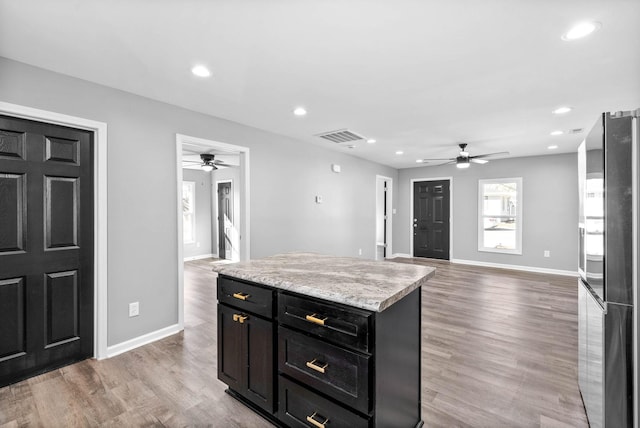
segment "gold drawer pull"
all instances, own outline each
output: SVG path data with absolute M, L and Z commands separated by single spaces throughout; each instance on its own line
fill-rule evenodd
M 245 315 L 239 314 L 233 314 L 233 321 L 235 322 L 244 323 L 249 317 Z
M 324 326 L 327 319 L 327 317 L 323 318 L 316 317 L 318 316 L 315 313 L 311 315 L 306 315 L 305 318 L 306 320 L 319 325 L 323 325 Z
M 306 366 L 316 371 L 325 374 L 325 370 L 328 366 L 328 362 L 323 365 L 321 365 L 317 364 L 317 359 L 314 359 L 311 361 L 306 362 Z
M 325 418 L 324 422 L 318 422 L 315 418 L 318 412 L 314 412 L 313 415 L 309 416 L 306 417 L 306 420 L 313 425 L 318 428 L 326 428 L 325 425 L 329 422 L 329 418 Z
M 233 296 L 234 298 L 245 301 L 250 295 L 245 293 L 241 293 L 242 292 L 238 293 L 234 293 Z

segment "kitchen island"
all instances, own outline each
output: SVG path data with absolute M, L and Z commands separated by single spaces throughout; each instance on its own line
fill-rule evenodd
M 436 272 L 432 267 L 303 253 L 287 253 L 250 261 L 214 266 L 218 274 L 218 378 L 229 386 L 227 392 L 279 426 L 324 428 L 345 426 L 354 427 L 418 427 L 422 425 L 420 410 L 420 341 L 421 286 Z

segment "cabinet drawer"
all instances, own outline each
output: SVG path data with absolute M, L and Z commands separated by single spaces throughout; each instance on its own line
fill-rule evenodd
M 367 355 L 354 352 L 294 331 L 284 327 L 278 327 L 278 367 L 281 372 L 334 398 L 339 401 L 360 411 L 365 414 L 369 412 L 369 367 L 370 359 Z
M 372 316 L 370 312 L 365 311 L 330 303 L 325 303 L 284 293 L 279 295 L 279 322 L 327 339 L 337 344 L 346 346 L 366 352 L 371 352 L 372 345 L 369 339 L 369 333 Z
M 274 290 L 223 276 L 219 276 L 217 283 L 217 294 L 219 302 L 241 309 L 242 311 L 249 312 L 269 318 L 273 318 L 273 296 Z
M 280 375 L 279 382 L 279 403 L 278 418 L 287 425 L 293 428 L 301 427 L 330 428 L 346 427 L 351 428 L 368 428 L 368 420 L 322 397 Z M 311 418 L 315 423 L 311 422 Z

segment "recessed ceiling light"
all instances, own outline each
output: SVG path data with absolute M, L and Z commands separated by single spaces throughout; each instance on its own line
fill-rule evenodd
M 305 116 L 307 113 L 306 109 L 302 107 L 298 107 L 293 110 L 293 114 L 297 116 Z
M 548 147 L 549 150 L 554 150 L 558 148 L 558 145 L 551 145 L 549 146 Z
M 374 139 L 369 139 L 368 138 L 367 143 L 371 144 L 376 143 L 376 140 Z
M 550 135 L 555 136 L 562 135 L 564 132 L 561 130 L 555 130 L 550 133 Z
M 562 36 L 562 40 L 569 41 L 579 39 L 585 37 L 590 34 L 599 29 L 603 25 L 599 22 L 590 21 L 592 22 L 582 22 L 575 25 L 567 32 Z
M 191 70 L 193 74 L 199 77 L 210 77 L 211 73 L 208 68 L 202 65 L 195 65 Z
M 422 159 L 418 159 L 417 158 L 416 163 L 423 163 L 423 160 Z
M 570 107 L 564 106 L 556 109 L 551 113 L 559 115 L 561 114 L 565 114 L 571 111 L 573 109 Z
M 405 152 L 401 151 L 396 151 L 395 154 L 397 155 L 401 155 Z

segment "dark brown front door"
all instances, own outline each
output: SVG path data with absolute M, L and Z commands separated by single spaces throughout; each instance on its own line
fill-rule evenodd
M 423 257 L 449 260 L 449 249 L 450 205 L 449 180 L 440 181 L 426 181 L 414 183 L 414 214 L 413 221 L 414 257 Z
M 4 116 L 0 116 L 0 386 L 73 362 L 93 356 L 93 332 L 93 133 L 85 131 Z
M 231 253 L 232 247 L 231 240 L 231 236 L 233 224 L 233 199 L 231 182 L 218 183 L 217 191 L 218 195 L 218 230 L 219 252 L 219 258 L 224 259 L 231 259 Z

